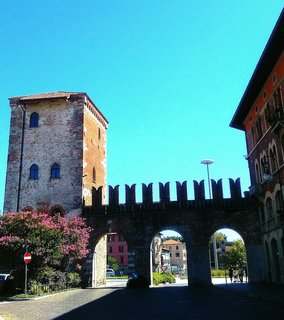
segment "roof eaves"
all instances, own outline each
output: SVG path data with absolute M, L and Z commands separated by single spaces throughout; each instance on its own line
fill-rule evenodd
M 249 82 L 239 104 L 231 121 L 229 126 L 237 129 L 244 130 L 243 122 L 252 105 L 254 102 L 263 86 L 276 62 L 277 62 L 283 51 L 284 39 L 284 9 L 283 9 L 266 45 Z

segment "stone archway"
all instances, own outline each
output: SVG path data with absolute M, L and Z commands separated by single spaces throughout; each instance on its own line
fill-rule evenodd
M 185 185 L 177 183 L 177 201 L 169 201 L 169 185 L 160 185 L 160 202 L 153 202 L 153 198 L 151 184 L 143 187 L 143 203 L 135 203 L 135 187 L 128 188 L 126 194 L 126 203 L 122 205 L 118 203 L 118 188 L 111 188 L 109 205 L 102 205 L 100 190 L 93 190 L 93 205 L 84 207 L 82 211 L 90 226 L 94 229 L 92 242 L 97 243 L 98 239 L 109 232 L 123 233 L 128 243 L 129 250 L 135 257 L 135 266 L 137 273 L 144 276 L 150 281 L 151 276 L 150 263 L 150 249 L 153 236 L 162 229 L 172 229 L 183 235 L 186 245 L 190 249 L 187 258 L 189 284 L 202 284 L 211 285 L 211 279 L 208 249 L 209 238 L 217 229 L 230 228 L 237 231 L 242 237 L 246 245 L 250 282 L 259 282 L 264 280 L 264 263 L 258 211 L 254 201 L 250 198 L 241 198 L 239 183 L 230 182 L 232 198 L 226 199 L 222 198 L 220 180 L 213 189 L 213 199 L 208 200 L 204 199 L 204 184 L 195 182 L 195 200 L 187 200 Z

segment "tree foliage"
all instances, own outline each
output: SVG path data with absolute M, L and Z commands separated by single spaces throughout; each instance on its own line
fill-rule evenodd
M 163 242 L 169 240 L 173 240 L 181 242 L 184 242 L 184 240 L 182 236 L 165 236 L 167 237 L 162 237 L 162 240 Z
M 74 216 L 64 218 L 59 215 L 51 216 L 45 213 L 25 212 L 11 213 L 5 214 L 0 217 L 0 255 L 1 265 L 11 269 L 18 269 L 24 266 L 23 257 L 26 250 L 32 254 L 32 260 L 29 265 L 29 269 L 34 276 L 41 269 L 47 266 L 53 268 L 64 271 L 72 261 L 74 268 L 80 267 L 79 261 L 85 257 L 88 252 L 87 246 L 91 229 L 87 227 L 84 219 Z
M 234 241 L 232 246 L 228 252 L 226 254 L 227 261 L 227 265 L 238 266 L 246 266 L 246 255 L 245 246 L 242 240 L 240 239 L 235 241 Z
M 224 233 L 220 232 L 215 232 L 215 237 L 217 245 L 218 248 L 218 246 L 220 242 L 220 241 L 224 240 L 227 241 L 227 237 Z M 210 240 L 210 245 L 213 241 L 213 235 Z
M 109 268 L 111 268 L 115 271 L 117 271 L 119 268 L 119 266 L 116 259 L 114 257 L 108 256 L 107 260 L 107 264 Z

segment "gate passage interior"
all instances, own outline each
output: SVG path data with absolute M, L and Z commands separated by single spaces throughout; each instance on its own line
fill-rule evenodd
M 193 181 L 194 193 L 194 200 L 188 200 L 187 191 L 187 182 L 176 182 L 177 201 L 170 201 L 170 184 L 159 183 L 159 202 L 153 202 L 153 184 L 142 184 L 142 203 L 136 202 L 136 185 L 129 186 L 125 184 L 125 204 L 119 204 L 119 186 L 113 187 L 109 186 L 109 200 L 108 205 L 102 204 L 102 187 L 92 190 L 92 205 L 83 207 L 82 215 L 86 218 L 93 230 L 91 236 L 90 245 L 95 257 L 95 248 L 101 238 L 108 233 L 115 232 L 123 235 L 128 245 L 128 250 L 135 255 L 135 268 L 138 274 L 143 275 L 151 281 L 151 261 L 150 247 L 154 236 L 163 230 L 173 230 L 181 234 L 185 242 L 187 250 L 188 284 L 211 284 L 210 264 L 208 247 L 211 236 L 218 230 L 224 228 L 229 228 L 238 232 L 243 239 L 246 247 L 248 275 L 250 282 L 260 282 L 264 280 L 264 263 L 259 221 L 257 208 L 253 199 L 248 196 L 242 197 L 240 179 L 234 180 L 229 178 L 230 198 L 224 198 L 222 180 L 211 180 L 212 192 L 212 199 L 205 199 L 204 179 L 200 182 Z M 95 266 L 92 277 L 94 286 L 101 281 Z M 101 265 L 96 262 L 96 266 Z

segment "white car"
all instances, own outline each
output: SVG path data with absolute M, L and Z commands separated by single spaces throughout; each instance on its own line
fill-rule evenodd
M 114 277 L 115 275 L 115 273 L 113 269 L 106 269 L 106 276 L 109 277 Z

